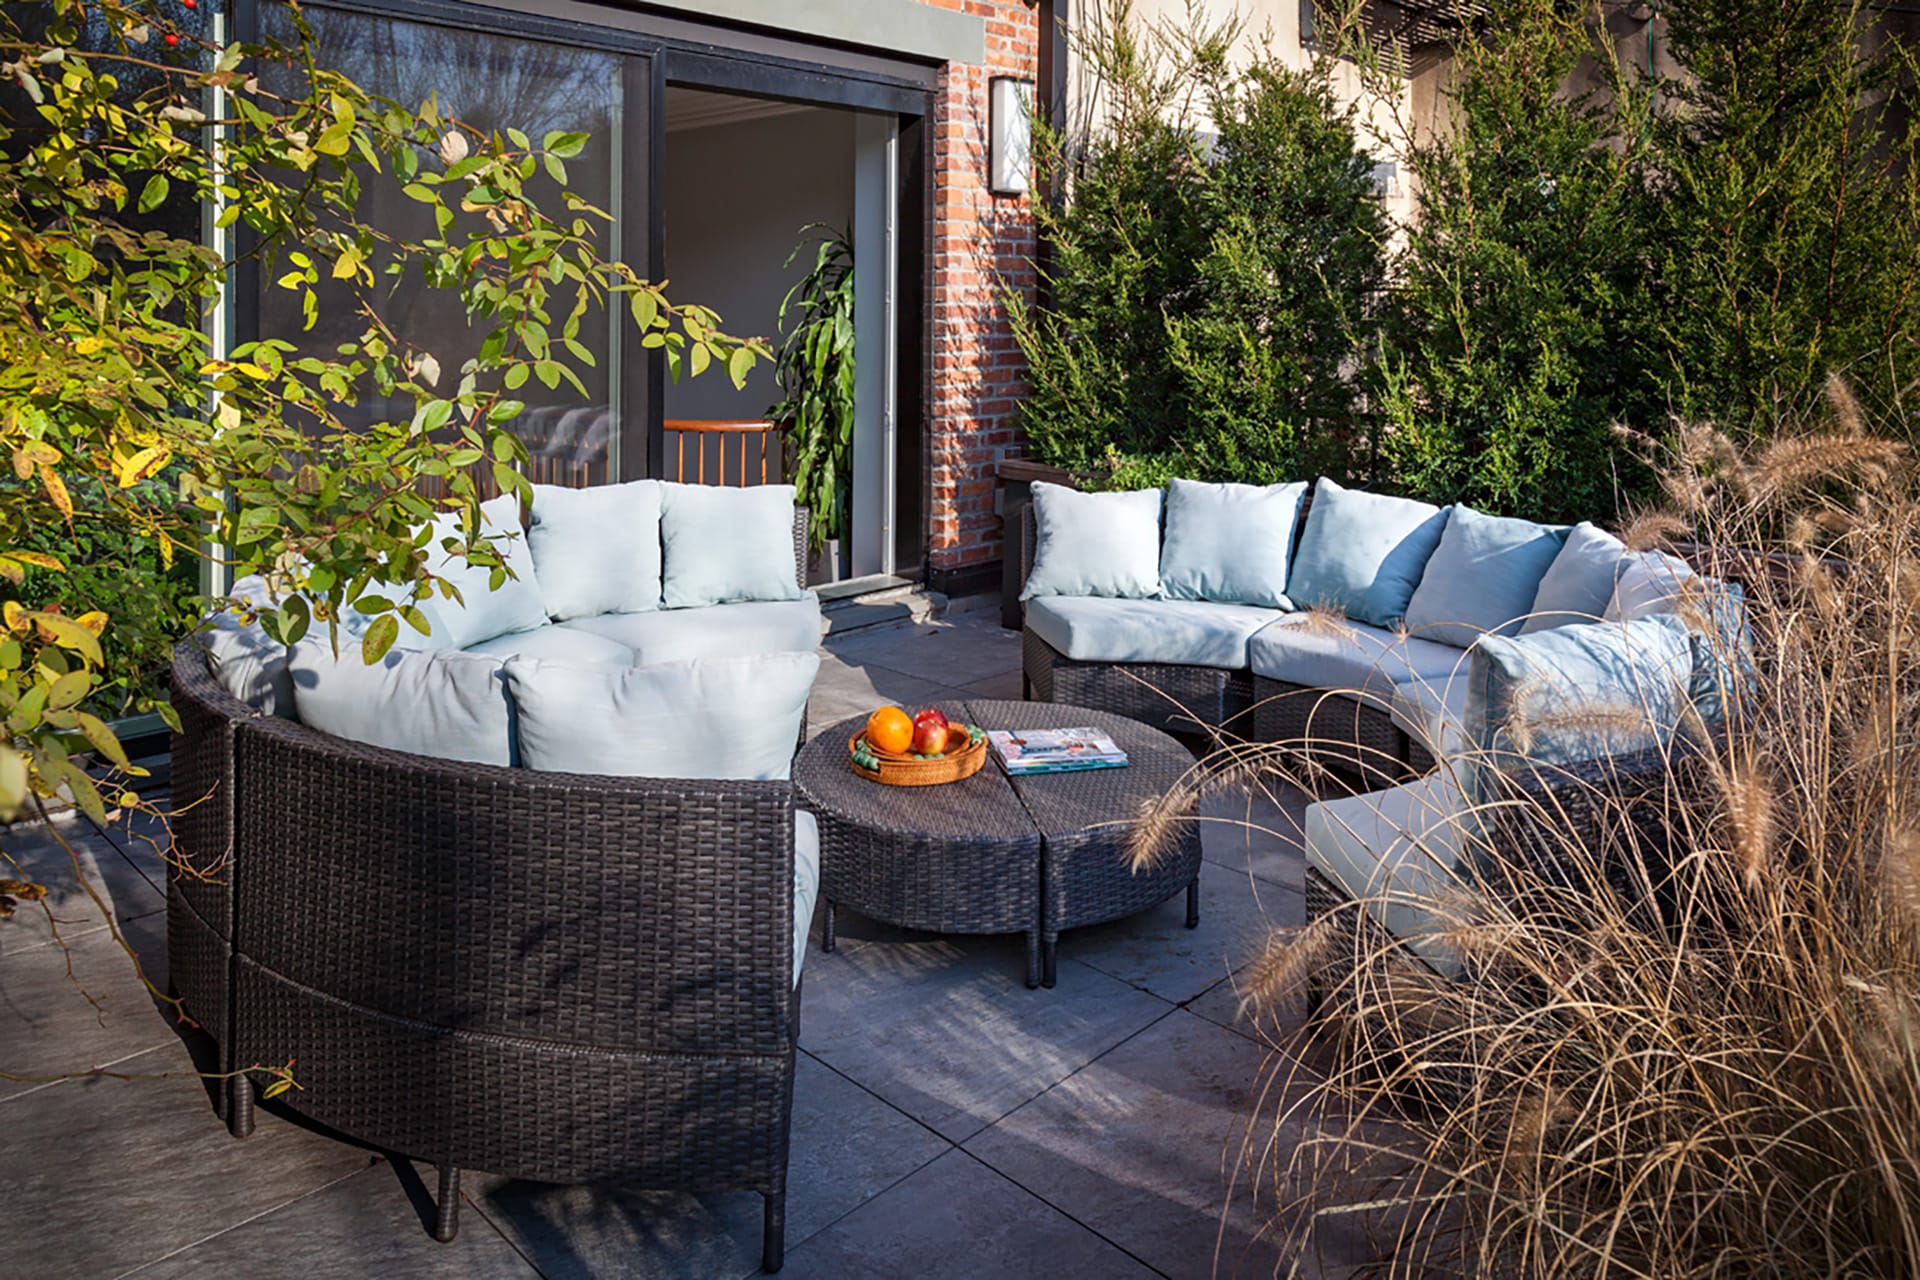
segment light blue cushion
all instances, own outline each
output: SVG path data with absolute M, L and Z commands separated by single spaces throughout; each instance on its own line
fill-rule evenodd
M 548 658 L 579 662 L 627 666 L 635 664 L 635 654 L 630 648 L 606 637 L 550 624 L 530 631 L 507 634 L 469 647 L 466 652 L 502 658 Z
M 809 930 L 819 893 L 820 879 L 820 840 L 817 820 L 813 814 L 804 810 L 796 810 L 794 815 L 795 873 L 794 900 L 794 940 L 793 983 L 798 986 L 803 967 Z
M 821 642 L 821 613 L 817 597 L 808 592 L 797 600 L 748 602 L 636 614 L 610 614 L 559 624 L 562 630 L 583 632 L 613 641 L 632 651 L 634 664 L 653 664 L 705 657 L 731 657 L 773 652 L 813 652 Z
M 1294 608 L 1287 594 L 1288 567 L 1301 503 L 1308 487 L 1305 482 L 1267 486 L 1203 483 L 1175 478 L 1167 493 L 1165 541 L 1160 554 L 1159 576 L 1163 593 L 1171 599 L 1245 603 L 1287 610 Z
M 1245 605 L 1195 601 L 1145 600 L 1061 596 L 1036 598 L 1027 605 L 1026 626 L 1058 652 L 1071 659 L 1093 662 L 1146 662 L 1237 669 L 1247 666 L 1249 639 L 1282 615 L 1274 610 Z
M 198 636 L 205 647 L 212 676 L 228 693 L 262 714 L 293 718 L 295 714 L 287 647 L 267 634 L 258 621 L 245 622 L 237 615 L 221 611 L 208 618 Z
M 1378 695 L 1383 701 L 1393 694 L 1397 682 L 1417 678 L 1442 683 L 1464 663 L 1464 652 L 1454 647 L 1323 614 L 1289 614 L 1257 634 L 1248 644 L 1249 664 L 1256 675 L 1309 688 Z
M 1022 601 L 1049 596 L 1153 597 L 1159 594 L 1161 491 L 1157 489 L 1119 492 L 1084 493 L 1041 481 L 1030 486 L 1036 533 L 1035 560 L 1021 594 Z
M 1390 628 L 1402 621 L 1426 563 L 1439 544 L 1448 519 L 1448 510 L 1408 499 L 1345 489 L 1329 479 L 1319 479 L 1289 581 L 1289 593 L 1297 607 L 1328 606 L 1359 622 Z
M 1411 782 L 1376 792 L 1347 796 L 1308 805 L 1304 823 L 1306 861 L 1357 901 L 1383 927 L 1443 975 L 1455 975 L 1459 969 L 1457 953 L 1441 941 L 1453 922 L 1436 913 L 1433 905 L 1459 886 L 1462 866 L 1482 853 L 1480 827 L 1454 776 L 1443 768 Z
M 662 485 L 661 530 L 664 557 L 662 603 L 668 609 L 691 608 L 738 601 L 776 601 L 800 599 L 804 593 L 797 581 L 797 562 L 794 548 L 795 490 L 790 484 L 739 488 L 668 483 Z
M 509 659 L 504 670 L 515 708 L 521 762 L 530 769 L 571 773 L 690 779 L 787 779 L 807 702 L 820 663 L 812 652 L 705 659 L 625 668 L 537 659 Z
M 1405 627 L 1418 636 L 1465 648 L 1485 633 L 1516 635 L 1532 607 L 1542 579 L 1567 540 L 1566 526 L 1546 526 L 1521 519 L 1491 516 L 1464 505 L 1455 505 L 1406 609 Z
M 1494 798 L 1482 775 L 1489 768 L 1512 773 L 1540 770 L 1670 745 L 1686 715 L 1693 674 L 1692 642 L 1685 627 L 1670 613 L 1624 623 L 1573 624 L 1519 637 L 1485 637 L 1471 651 L 1472 668 L 1466 698 L 1466 730 L 1475 750 L 1473 791 L 1481 801 Z
M 1613 598 L 1616 579 L 1627 551 L 1624 542 L 1589 522 L 1583 522 L 1570 529 L 1567 539 L 1541 580 L 1527 617 L 1519 632 L 1523 635 L 1560 626 L 1601 620 Z
M 512 764 L 511 716 L 499 658 L 448 650 L 393 650 L 372 666 L 365 664 L 357 648 L 345 648 L 337 659 L 325 639 L 304 639 L 289 656 L 294 702 L 301 723 L 341 738 L 438 759 L 498 765 Z
M 461 601 L 436 596 L 432 603 L 433 630 L 451 648 L 462 649 L 500 635 L 533 629 L 547 623 L 548 615 L 526 540 L 521 530 L 517 498 L 504 493 L 480 505 L 483 528 L 497 552 L 517 576 L 505 579 L 497 589 L 490 589 L 492 568 L 468 564 L 463 557 L 442 550 L 446 539 L 464 542 L 466 536 L 458 518 L 450 514 L 436 517 L 431 524 L 427 552 L 428 567 L 459 590 Z
M 616 612 L 636 612 L 658 609 L 661 596 L 661 485 L 657 480 L 641 480 L 628 483 L 577 488 L 534 484 L 527 540 L 548 614 L 558 620 Z

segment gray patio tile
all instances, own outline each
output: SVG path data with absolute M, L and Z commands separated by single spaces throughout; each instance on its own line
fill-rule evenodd
M 173 1073 L 166 1079 L 68 1081 L 0 1105 L 0 1132 L 4 1132 L 8 1158 L 0 1161 L 0 1198 L 8 1215 L 7 1257 L 13 1265 L 32 1258 L 34 1280 L 110 1277 L 167 1255 L 314 1191 L 369 1165 L 369 1152 L 324 1137 L 262 1112 L 252 1138 L 234 1141 L 214 1114 L 185 1047 L 175 1041 L 118 1065 L 118 1070 L 147 1077 Z
M 104 925 L 59 944 L 50 943 L 0 957 L 0 1072 L 19 1077 L 59 1076 L 115 1062 L 175 1040 L 168 1021 L 137 977 L 133 962 Z M 121 921 L 121 929 L 157 990 L 166 990 L 166 936 L 164 912 Z M 41 1087 L 32 1080 L 0 1079 L 0 1101 Z
M 1263 1055 L 1259 1046 L 1184 1011 L 1176 1011 L 966 1143 L 965 1151 L 1171 1278 L 1201 1280 L 1214 1275 L 1217 1244 L 1220 1277 L 1273 1275 L 1279 1251 L 1260 1227 L 1261 1211 L 1248 1194 L 1242 1154 L 1250 1137 L 1257 1155 L 1267 1136 L 1249 1126 Z
M 1155 1273 L 1069 1217 L 960 1151 L 951 1152 L 791 1253 L 782 1280 L 900 1280 L 903 1276 L 936 1280 L 966 1280 L 990 1276 L 998 1280 L 1130 1280 Z
M 0 859 L 0 875 L 19 875 L 48 887 L 45 902 L 23 904 L 12 919 L 0 924 L 0 955 L 8 955 L 51 941 L 54 932 L 48 916 L 57 924 L 61 935 L 71 941 L 88 932 L 105 929 L 105 921 L 75 873 L 75 854 L 84 880 L 120 919 L 127 920 L 165 908 L 164 892 L 81 817 L 71 814 L 57 819 L 52 833 L 38 824 L 21 823 L 0 831 L 0 848 L 21 868 Z M 74 849 L 73 856 L 61 845 L 63 840 Z
M 1305 991 L 1295 993 L 1272 1012 L 1247 1011 L 1243 1016 L 1241 1008 L 1245 987 L 1244 970 L 1220 982 L 1183 1007 L 1191 1013 L 1266 1047 L 1285 1047 L 1305 1016 Z
M 1017 937 L 920 938 L 910 942 L 881 942 L 810 958 L 801 1047 L 956 1142 L 970 1136 L 1170 1010 L 1168 1003 L 1064 956 L 1055 990 L 1025 988 L 1025 943 Z
M 444 1277 L 455 1280 L 537 1280 L 539 1273 L 479 1214 L 465 1207 L 456 1239 L 444 1245 L 432 1239 L 424 1225 L 422 1206 L 409 1196 L 409 1184 L 431 1196 L 433 1167 L 381 1163 L 333 1182 L 301 1198 L 130 1273 L 141 1280 L 193 1280 L 208 1276 L 299 1277 L 303 1280 L 355 1280 L 373 1276 Z
M 1021 665 L 1021 633 L 1002 629 L 990 615 L 965 615 L 959 620 L 930 622 L 865 631 L 828 643 L 827 650 L 846 664 L 862 667 L 878 666 L 944 684 L 968 684 L 1011 671 L 1018 672 Z
M 1203 852 L 1207 860 L 1225 868 L 1255 877 L 1299 892 L 1303 891 L 1305 864 L 1302 835 L 1306 808 L 1312 798 L 1294 788 L 1276 785 L 1271 791 L 1257 790 L 1240 795 L 1220 795 L 1207 798 L 1201 805 Z
M 468 1194 L 485 1215 L 549 1276 L 745 1277 L 759 1271 L 763 1200 L 755 1193 L 697 1195 L 603 1187 L 570 1187 L 473 1176 Z M 946 1141 L 803 1053 L 797 1071 L 789 1176 L 787 1241 L 790 1249 L 950 1149 Z
M 855 667 L 840 662 L 830 656 L 825 657 L 809 703 L 808 730 L 815 735 L 845 717 L 864 716 L 881 705 L 896 704 L 913 710 L 923 706 L 960 702 L 967 696 L 960 688 L 881 667 Z
M 989 699 L 1015 701 L 1023 700 L 1024 694 L 1021 672 L 1017 668 L 966 684 L 965 688 L 971 697 Z
M 1201 867 L 1200 925 L 1191 931 L 1185 927 L 1185 894 L 1179 894 L 1153 909 L 1111 923 L 1065 932 L 1060 940 L 1060 953 L 1176 1004 L 1192 1000 L 1247 962 L 1282 917 L 1294 917 L 1293 901 L 1299 894 L 1205 861 Z

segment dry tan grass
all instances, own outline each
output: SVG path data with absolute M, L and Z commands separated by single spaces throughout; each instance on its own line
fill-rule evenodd
M 1697 538 L 1710 571 L 1744 580 L 1758 677 L 1705 755 L 1630 803 L 1597 792 L 1538 801 L 1526 817 L 1552 859 L 1510 863 L 1430 903 L 1463 974 L 1441 980 L 1386 945 L 1341 956 L 1317 1019 L 1291 1048 L 1295 1088 L 1264 1119 L 1308 1133 L 1288 1150 L 1249 1143 L 1264 1165 L 1248 1177 L 1276 1197 L 1276 1224 L 1310 1257 L 1315 1233 L 1364 1213 L 1377 1227 L 1382 1273 L 1588 1277 L 1920 1276 L 1920 612 L 1920 477 L 1909 457 L 1868 436 L 1842 387 L 1821 431 L 1740 457 L 1709 431 L 1682 433 L 1681 463 L 1698 471 L 1668 487 L 1691 503 L 1690 520 L 1642 518 L 1640 539 Z M 1308 966 L 1350 946 L 1322 928 L 1275 942 L 1247 990 L 1256 1007 L 1291 999 Z

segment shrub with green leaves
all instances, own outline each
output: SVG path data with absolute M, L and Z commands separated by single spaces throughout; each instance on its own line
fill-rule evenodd
M 1114 0 L 1084 51 L 1101 81 L 1105 122 L 1080 137 L 1040 130 L 1040 169 L 1062 202 L 1036 204 L 1053 256 L 1042 272 L 1051 306 L 1034 307 L 1009 290 L 1006 299 L 1032 387 L 1021 413 L 1030 448 L 1043 461 L 1079 470 L 1261 481 L 1326 471 L 1348 478 L 1365 463 L 1368 430 L 1355 371 L 1373 341 L 1385 232 L 1370 160 L 1358 143 L 1352 112 L 1337 106 L 1327 62 L 1294 72 L 1268 50 L 1242 70 L 1227 62 L 1232 28 L 1174 33 L 1134 21 L 1127 0 Z

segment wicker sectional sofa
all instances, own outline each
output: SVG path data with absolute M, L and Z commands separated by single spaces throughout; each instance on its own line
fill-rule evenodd
M 756 1191 L 765 1198 L 764 1266 L 772 1272 L 783 1262 L 785 1189 L 805 936 L 818 886 L 818 830 L 799 809 L 784 768 L 803 729 L 804 687 L 776 776 L 670 778 L 478 762 L 344 738 L 301 722 L 275 694 L 289 677 L 261 665 L 258 639 L 216 631 L 184 640 L 174 654 L 173 794 L 178 807 L 168 923 L 172 983 L 184 1006 L 218 1045 L 224 1117 L 236 1137 L 250 1133 L 260 1068 L 292 1062 L 296 1084 L 278 1103 L 371 1147 L 435 1163 L 441 1172 L 435 1237 L 453 1238 L 461 1167 L 562 1184 L 608 1180 L 651 1189 Z M 579 670 L 617 679 L 626 667 L 532 649 L 526 671 Z M 790 526 L 788 583 L 796 582 L 807 513 L 793 512 Z M 684 611 L 696 633 L 751 602 Z M 816 620 L 790 665 L 817 664 L 817 602 L 803 597 Z M 674 610 L 634 621 L 664 635 Z M 631 669 L 633 674 L 700 667 L 706 659 Z M 747 643 L 778 644 L 748 618 Z M 538 647 L 551 627 L 514 633 Z

